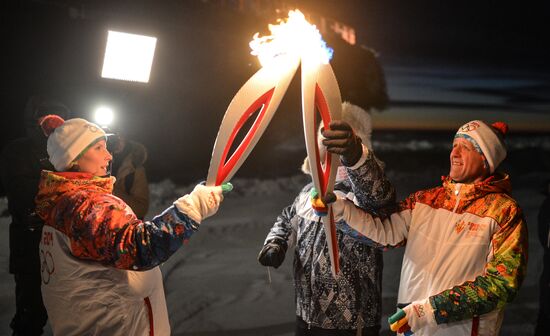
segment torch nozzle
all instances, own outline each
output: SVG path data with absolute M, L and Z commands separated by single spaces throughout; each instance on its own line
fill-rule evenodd
M 228 182 L 221 184 L 222 190 L 222 192 L 225 193 L 229 192 L 233 189 L 233 185 L 229 182 Z

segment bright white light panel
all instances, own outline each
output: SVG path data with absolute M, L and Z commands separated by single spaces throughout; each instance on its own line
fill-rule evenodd
M 142 82 L 147 83 L 149 79 L 157 38 L 148 36 L 112 31 L 108 31 L 108 35 L 103 67 L 101 76 L 104 78 L 109 78 L 130 81 Z

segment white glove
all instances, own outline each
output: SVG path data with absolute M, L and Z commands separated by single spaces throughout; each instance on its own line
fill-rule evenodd
M 200 184 L 195 186 L 195 187 L 191 193 L 184 196 L 175 201 L 174 204 L 179 211 L 188 215 L 191 219 L 200 224 L 202 220 L 215 214 L 216 213 L 223 198 L 222 190 L 222 186 L 205 186 Z
M 410 327 L 412 332 L 416 332 L 429 325 L 434 326 L 436 325 L 434 310 L 430 303 L 428 299 L 430 298 L 418 301 L 415 301 L 403 308 L 403 310 L 406 314 L 407 322 Z

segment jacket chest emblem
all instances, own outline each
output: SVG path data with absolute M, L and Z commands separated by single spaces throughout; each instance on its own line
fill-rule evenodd
M 461 234 L 464 230 L 465 233 L 465 237 L 474 237 L 478 235 L 478 233 L 482 231 L 485 225 L 486 224 L 467 221 L 460 220 L 462 221 L 458 221 L 455 225 L 454 230 L 457 235 Z

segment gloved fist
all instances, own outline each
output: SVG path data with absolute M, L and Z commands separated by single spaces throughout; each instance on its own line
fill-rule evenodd
M 277 268 L 283 263 L 285 256 L 286 250 L 286 246 L 284 243 L 274 240 L 263 246 L 258 256 L 258 261 L 264 266 L 271 266 Z
M 207 186 L 200 184 L 196 185 L 191 193 L 184 196 L 175 201 L 174 204 L 179 211 L 188 215 L 193 220 L 198 223 L 216 213 L 223 198 L 223 191 L 228 191 L 232 189 L 232 185 L 228 183 L 221 186 Z
M 344 165 L 349 167 L 355 165 L 361 157 L 363 151 L 361 139 L 355 133 L 352 128 L 347 122 L 340 120 L 335 120 L 330 122 L 329 127 L 331 129 L 324 129 L 320 132 L 326 138 L 321 142 L 327 147 L 327 151 L 333 153 L 341 155 L 341 160 Z
M 436 325 L 434 313 L 434 310 L 429 301 L 428 299 L 413 302 L 402 309 L 398 309 L 398 311 L 388 319 L 388 322 L 391 330 L 409 335 L 429 325 Z

